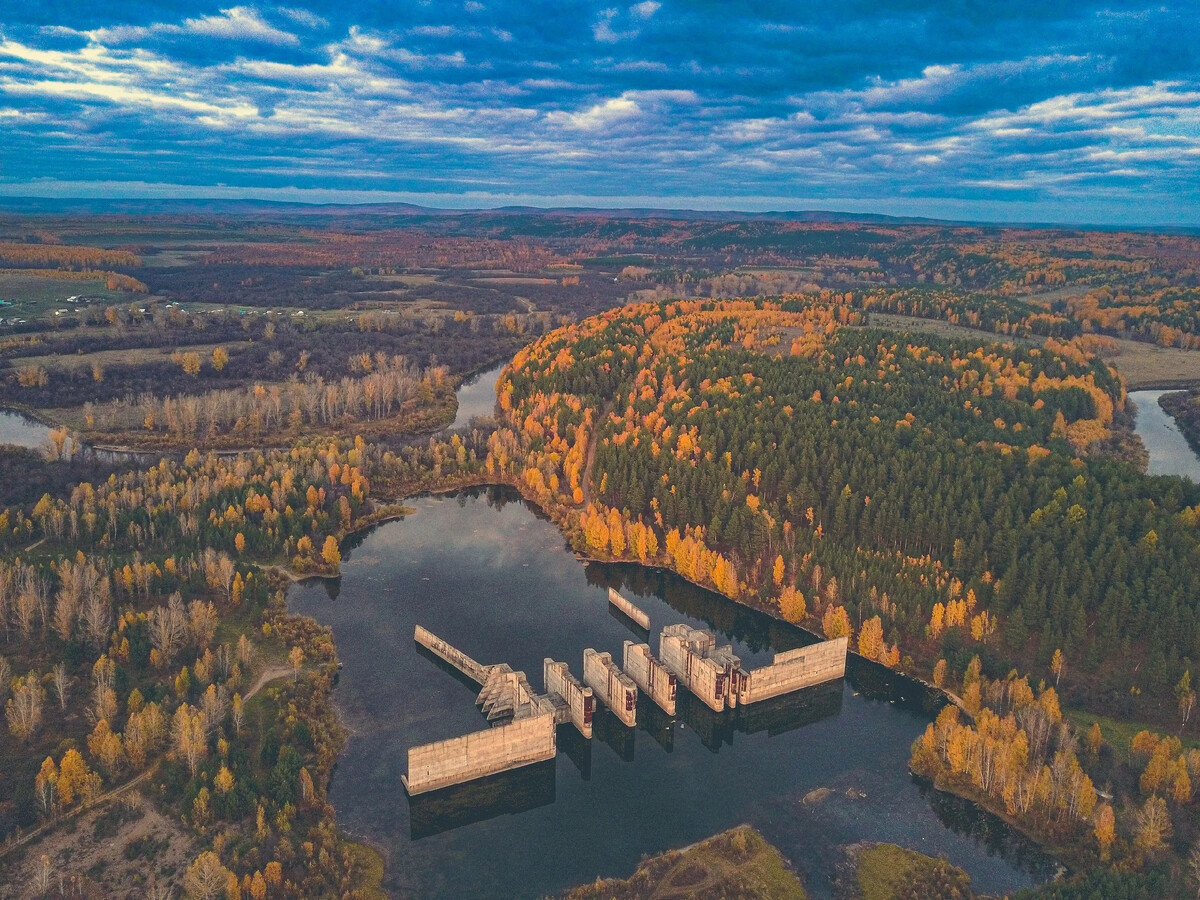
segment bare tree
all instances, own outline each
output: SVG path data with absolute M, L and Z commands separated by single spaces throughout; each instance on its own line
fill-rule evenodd
M 66 705 L 72 680 L 66 671 L 64 664 L 60 662 L 52 669 L 52 680 L 57 698 L 60 704 L 60 709 L 65 710 Z
M 96 587 L 85 596 L 82 609 L 82 617 L 84 635 L 90 646 L 97 650 L 102 649 L 107 643 L 112 623 L 112 613 L 111 590 L 108 579 L 98 580 Z
M 41 722 L 45 693 L 36 674 L 30 673 L 14 684 L 13 694 L 6 705 L 6 717 L 10 731 L 17 738 L 27 740 L 35 733 Z
M 215 633 L 218 619 L 216 610 L 212 603 L 200 600 L 194 600 L 189 604 L 188 611 L 189 629 L 192 640 L 198 648 L 205 648 L 209 646 Z
M 188 623 L 181 596 L 178 591 L 171 595 L 166 606 L 156 607 L 151 613 L 149 623 L 149 638 L 152 646 L 161 655 L 163 663 L 169 662 L 182 646 L 187 633 Z

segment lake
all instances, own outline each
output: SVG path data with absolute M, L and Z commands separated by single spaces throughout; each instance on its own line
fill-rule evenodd
M 800 630 L 660 571 L 627 565 L 584 565 L 571 553 L 557 529 L 507 489 L 486 489 L 451 497 L 411 499 L 414 516 L 383 525 L 347 544 L 340 582 L 310 582 L 290 589 L 291 608 L 332 626 L 343 668 L 333 696 L 352 734 L 333 777 L 329 796 L 344 827 L 387 851 L 389 891 L 401 897 L 538 897 L 599 876 L 628 876 L 643 855 L 686 845 L 744 821 L 755 825 L 801 870 L 814 897 L 831 897 L 833 869 L 844 845 L 863 840 L 890 841 L 948 859 L 970 872 L 976 889 L 1002 893 L 1049 877 L 1054 864 L 1002 823 L 955 798 L 923 789 L 906 771 L 910 745 L 929 721 L 931 707 L 924 689 L 873 664 L 852 658 L 847 679 L 723 714 L 713 713 L 681 691 L 680 713 L 673 721 L 642 699 L 636 729 L 626 729 L 604 711 L 589 743 L 568 726 L 560 727 L 558 758 L 540 765 L 409 800 L 400 783 L 409 747 L 482 729 L 486 722 L 473 703 L 477 691 L 414 644 L 413 629 L 419 623 L 483 663 L 507 662 L 541 688 L 543 657 L 567 661 L 578 676 L 584 648 L 607 650 L 620 660 L 624 639 L 640 640 L 608 606 L 607 587 L 616 587 L 650 614 L 656 652 L 658 630 L 677 621 L 714 629 L 752 666 L 814 639 Z

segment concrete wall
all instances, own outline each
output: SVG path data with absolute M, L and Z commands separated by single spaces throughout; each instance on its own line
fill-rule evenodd
M 664 665 L 690 691 L 706 705 L 717 712 L 726 709 L 727 677 L 724 667 L 702 654 L 715 649 L 715 638 L 707 632 L 691 628 L 686 625 L 673 625 L 663 630 L 660 641 L 660 655 Z
M 666 713 L 674 716 L 676 709 L 677 678 L 661 662 L 652 655 L 648 644 L 635 644 L 627 639 L 624 643 L 623 668 L 641 691 Z
M 440 658 L 480 684 L 485 683 L 490 666 L 483 666 L 445 641 L 441 639 L 418 624 L 414 633 L 414 641 L 423 646 Z
M 610 653 L 600 653 L 590 648 L 584 651 L 584 663 L 583 680 L 593 691 L 597 699 L 610 709 L 619 720 L 627 726 L 632 727 L 636 724 L 637 685 L 612 661 Z
M 570 721 L 584 737 L 591 738 L 595 699 L 592 688 L 585 686 L 570 673 L 567 663 L 545 658 L 544 663 L 544 682 L 546 691 L 560 696 L 568 706 Z
M 650 619 L 647 613 L 640 609 L 614 589 L 609 588 L 609 602 L 645 630 L 650 631 Z
M 741 681 L 739 692 L 741 703 L 751 703 L 767 699 L 807 687 L 844 677 L 848 638 L 844 637 L 775 655 L 772 665 L 749 671 Z
M 555 725 L 552 713 L 517 720 L 507 725 L 412 748 L 408 751 L 408 774 L 401 780 L 411 796 L 552 758 L 556 755 Z

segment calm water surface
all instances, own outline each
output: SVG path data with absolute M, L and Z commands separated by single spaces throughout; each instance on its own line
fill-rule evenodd
M 1128 397 L 1134 404 L 1137 412 L 1135 429 L 1149 451 L 1148 473 L 1155 475 L 1177 475 L 1189 478 L 1194 482 L 1200 483 L 1200 461 L 1180 431 L 1174 418 L 1165 412 L 1159 404 L 1159 398 L 1168 391 L 1148 390 L 1129 393 Z
M 541 688 L 543 657 L 568 661 L 578 675 L 587 646 L 621 655 L 623 640 L 637 637 L 607 606 L 607 586 L 617 587 L 650 613 L 655 651 L 661 626 L 681 621 L 717 630 L 752 665 L 812 640 L 802 632 L 657 570 L 631 566 L 585 566 L 568 550 L 559 531 L 505 489 L 412 500 L 416 515 L 375 529 L 347 552 L 340 584 L 309 583 L 290 590 L 291 607 L 332 626 L 344 666 L 334 696 L 353 734 L 332 778 L 331 799 L 344 826 L 387 850 L 389 890 L 403 897 L 537 897 L 596 877 L 629 875 L 642 856 L 685 845 L 742 822 L 755 824 L 798 867 L 816 897 L 829 897 L 840 846 L 860 840 L 892 841 L 951 860 L 971 873 L 976 889 L 1000 893 L 1046 878 L 1053 867 L 1033 846 L 964 802 L 922 790 L 906 773 L 910 745 L 930 719 L 923 694 L 875 665 L 857 663 L 846 680 L 717 716 L 693 700 L 672 720 L 642 701 L 636 729 L 626 729 L 604 712 L 589 743 L 563 725 L 555 761 L 410 800 L 400 784 L 409 746 L 476 731 L 486 725 L 473 703 L 476 691 L 413 644 L 413 628 L 420 623 L 483 663 L 508 662 Z M 820 787 L 830 791 L 824 798 L 805 797 Z
M 496 400 L 495 386 L 504 364 L 472 377 L 462 384 L 456 393 L 458 404 L 456 416 L 450 427 L 457 428 L 468 424 L 472 418 L 480 416 L 491 416 L 494 412 Z
M 0 410 L 0 444 L 9 445 L 32 449 L 40 449 L 48 445 L 49 428 L 42 423 L 21 413 L 11 410 Z

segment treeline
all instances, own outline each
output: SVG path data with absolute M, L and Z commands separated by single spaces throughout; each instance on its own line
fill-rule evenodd
M 406 364 L 403 359 L 377 360 L 368 356 L 364 362 L 371 370 L 365 375 L 328 382 L 318 376 L 271 385 L 258 384 L 233 390 L 162 397 L 146 394 L 134 401 L 117 401 L 98 408 L 84 407 L 86 430 L 108 433 L 133 431 L 162 432 L 176 439 L 193 440 L 231 434 L 257 437 L 308 426 L 327 426 L 358 421 L 380 421 L 397 415 L 419 402 L 428 406 L 439 400 L 445 405 L 454 392 L 443 368 L 420 371 Z
M 135 254 L 129 251 L 57 244 L 0 242 L 0 267 L 33 268 L 70 268 L 84 270 L 139 267 L 142 260 Z
M 77 331 L 43 336 L 38 343 L 14 345 L 7 356 L 7 369 L 0 369 L 2 392 L 11 400 L 31 407 L 60 409 L 134 398 L 147 393 L 159 396 L 210 390 L 230 390 L 255 381 L 285 382 L 292 378 L 321 377 L 328 382 L 362 373 L 360 359 L 401 356 L 417 367 L 445 366 L 453 376 L 478 371 L 506 357 L 548 326 L 542 316 L 482 317 L 431 320 L 363 312 L 350 322 L 272 320 L 268 317 L 190 316 L 176 324 L 160 326 L 157 311 L 153 317 L 129 318 L 122 333 Z M 226 363 L 218 371 L 207 352 L 198 358 L 201 367 L 192 375 L 177 362 L 166 359 L 133 362 L 41 368 L 42 377 L 22 380 L 23 355 L 65 355 L 146 347 L 175 347 L 187 353 L 193 344 L 229 342 Z

